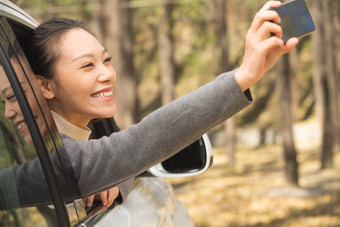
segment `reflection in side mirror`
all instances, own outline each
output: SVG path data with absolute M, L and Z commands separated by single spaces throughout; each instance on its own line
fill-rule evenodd
M 154 176 L 161 177 L 179 177 L 192 176 L 200 174 L 206 171 L 212 164 L 213 156 L 211 144 L 208 137 L 205 133 L 203 136 L 187 147 L 179 152 L 177 154 L 149 169 L 148 173 Z

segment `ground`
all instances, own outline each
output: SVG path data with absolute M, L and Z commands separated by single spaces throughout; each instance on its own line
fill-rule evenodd
M 297 146 L 300 178 L 299 180 L 300 188 L 290 188 L 286 186 L 283 168 L 284 164 L 283 159 L 282 148 L 278 145 L 269 145 L 262 147 L 237 147 L 236 159 L 237 163 L 233 168 L 227 167 L 228 159 L 224 148 L 214 148 L 214 164 L 206 173 L 197 176 L 186 178 L 176 178 L 168 180 L 174 185 L 177 196 L 186 207 L 194 222 L 196 227 L 229 227 L 233 226 L 290 227 L 300 226 L 315 227 L 331 227 L 340 226 L 340 151 L 336 151 L 334 160 L 335 168 L 328 170 L 320 170 L 319 154 L 320 145 L 311 142 L 307 144 Z

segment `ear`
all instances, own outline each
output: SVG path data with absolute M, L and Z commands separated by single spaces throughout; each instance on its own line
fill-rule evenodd
M 47 99 L 53 99 L 55 96 L 51 85 L 52 81 L 40 75 L 35 75 L 41 90 L 46 100 Z

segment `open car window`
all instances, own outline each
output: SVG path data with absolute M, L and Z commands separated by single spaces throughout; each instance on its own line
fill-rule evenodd
M 57 186 L 61 182 L 68 184 L 65 174 L 55 177 L 52 166 L 63 168 L 58 155 L 58 150 L 62 145 L 62 141 L 56 127 L 46 102 L 41 92 L 38 84 L 18 40 L 22 41 L 29 32 L 27 28 L 4 18 L 0 18 L 1 65 L 0 70 L 1 83 L 0 126 L 0 170 L 3 174 L 0 182 L 1 186 L 0 203 L 1 208 L 0 215 L 0 226 L 33 226 L 37 225 L 48 226 L 57 226 L 61 223 L 67 223 L 76 224 L 85 216 L 85 210 L 80 204 L 81 200 L 73 201 L 72 193 L 64 200 Z M 20 38 L 16 38 L 13 30 L 19 34 Z M 30 217 L 34 222 L 29 223 Z
M 18 91 L 31 96 L 31 91 L 28 80 L 24 75 L 23 70 L 14 47 L 10 41 L 9 37 L 1 28 L 0 33 L 1 51 L 0 70 L 0 153 L 0 226 L 34 226 L 38 225 L 55 226 L 59 223 L 50 190 L 36 149 L 33 142 L 33 138 L 28 126 L 22 110 L 23 106 L 19 104 L 19 100 L 24 96 L 18 97 Z M 13 85 L 13 78 L 9 78 L 15 71 L 18 76 L 16 80 L 18 86 Z M 1 18 L 2 29 L 5 25 L 5 21 Z M 34 103 L 34 97 L 29 103 Z

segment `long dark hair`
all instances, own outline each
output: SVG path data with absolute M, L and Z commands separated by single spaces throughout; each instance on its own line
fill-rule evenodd
M 33 35 L 29 41 L 29 52 L 27 56 L 30 63 L 33 71 L 36 75 L 40 75 L 50 79 L 53 78 L 55 71 L 55 64 L 59 56 L 60 52 L 60 45 L 61 39 L 64 34 L 72 29 L 79 28 L 83 29 L 86 31 L 88 31 L 83 23 L 72 19 L 59 17 L 55 17 L 39 25 L 34 31 Z

